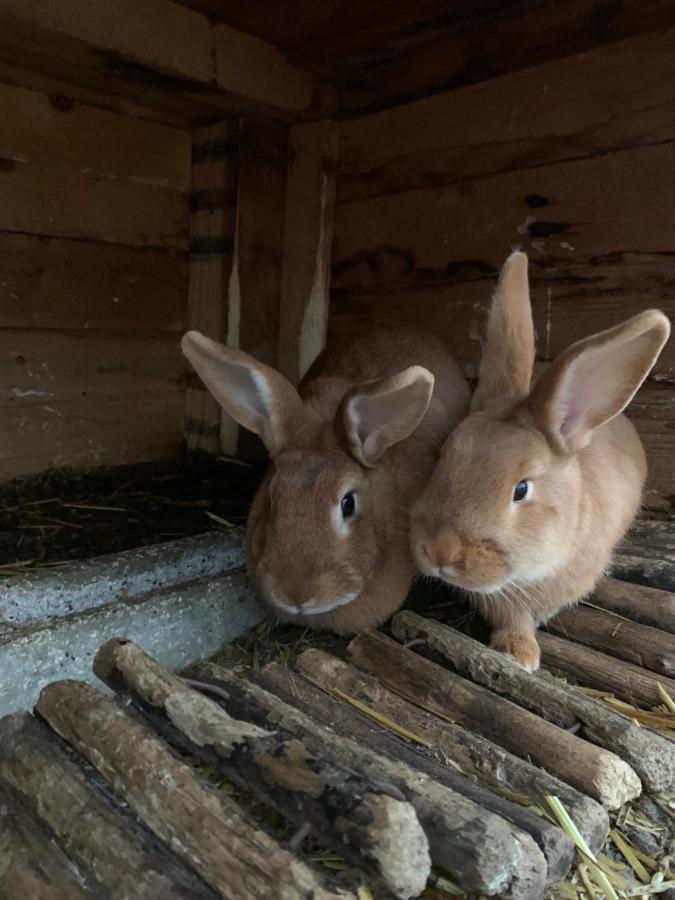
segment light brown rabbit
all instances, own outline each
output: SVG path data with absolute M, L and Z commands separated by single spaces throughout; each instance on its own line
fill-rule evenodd
M 344 351 L 325 350 L 305 377 L 299 392 L 281 375 L 242 352 L 225 347 L 193 331 L 184 336 L 181 348 L 217 401 L 237 422 L 260 436 L 270 455 L 269 467 L 250 511 L 247 526 L 247 568 L 268 605 L 280 616 L 297 623 L 346 634 L 381 624 L 403 603 L 415 572 L 408 539 L 409 511 L 428 480 L 448 431 L 468 410 L 470 390 L 457 365 L 435 337 L 407 331 L 385 331 L 356 341 Z
M 621 414 L 641 385 L 669 337 L 669 321 L 659 310 L 646 311 L 621 324 L 572 345 L 545 369 L 538 381 L 531 387 L 535 348 L 525 254 L 515 252 L 505 263 L 493 301 L 472 412 L 447 439 L 436 470 L 411 516 L 411 547 L 421 571 L 466 590 L 492 629 L 491 644 L 534 672 L 541 656 L 534 629 L 557 611 L 587 595 L 607 567 L 613 548 L 630 526 L 639 508 L 646 472 L 645 453 L 633 425 Z

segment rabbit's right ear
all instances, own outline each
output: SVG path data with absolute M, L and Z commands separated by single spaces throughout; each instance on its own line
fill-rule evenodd
M 303 403 L 295 388 L 279 373 L 257 361 L 247 354 L 227 347 L 194 330 L 183 335 L 181 349 L 215 399 L 236 422 L 259 436 L 270 454 L 274 455 L 286 444 L 293 425 L 303 416 Z
M 479 373 L 479 382 L 472 401 L 471 411 L 485 409 L 502 404 L 506 401 L 517 401 L 528 395 L 535 355 L 535 342 L 528 282 L 528 258 L 523 252 L 513 252 L 504 264 L 493 299 L 488 320 L 486 341 L 482 355 Z

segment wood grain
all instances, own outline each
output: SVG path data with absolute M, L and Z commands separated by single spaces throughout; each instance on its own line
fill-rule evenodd
M 189 290 L 187 319 L 189 328 L 196 330 L 219 342 L 227 337 L 229 304 L 228 285 L 232 271 L 233 248 L 236 214 L 237 161 L 240 127 L 238 120 L 220 119 L 214 123 L 195 130 L 193 137 L 191 196 Z M 188 452 L 202 451 L 216 455 L 221 449 L 221 408 L 195 374 L 186 385 L 185 427 Z
M 274 726 L 292 733 L 322 758 L 336 761 L 368 777 L 385 781 L 413 805 L 428 837 L 433 862 L 456 876 L 463 887 L 516 900 L 534 900 L 542 895 L 546 870 L 545 860 L 531 838 L 505 820 L 404 762 L 380 754 L 332 728 L 345 706 L 287 668 L 271 663 L 260 673 L 247 673 L 247 679 L 211 662 L 193 667 L 197 677 L 215 682 L 229 693 L 229 711 L 261 725 Z
M 329 311 L 331 253 L 335 193 L 336 127 L 332 121 L 295 125 L 292 130 L 284 234 L 279 360 L 280 371 L 296 386 L 325 346 Z
M 170 900 L 183 900 L 187 896 L 199 900 L 216 900 L 216 894 L 170 854 L 165 847 L 91 783 L 47 727 L 26 712 L 3 718 L 0 727 L 0 778 L 20 796 L 23 807 L 48 828 L 71 860 L 96 881 L 97 895 L 116 900 L 155 900 L 160 897 Z M 27 892 L 26 898 L 36 896 Z
M 640 781 L 634 770 L 615 754 L 588 743 L 575 735 L 485 688 L 455 674 L 400 645 L 378 632 L 363 632 L 349 644 L 350 659 L 357 666 L 373 675 L 398 694 L 442 718 L 447 718 L 545 769 L 552 774 L 611 809 L 638 795 L 641 790 Z
M 87 683 L 73 681 L 52 683 L 42 691 L 36 707 L 39 713 L 61 737 L 67 741 L 93 765 L 112 789 L 120 795 L 142 821 L 221 896 L 230 900 L 249 900 L 272 895 L 282 900 L 294 900 L 304 894 L 317 900 L 348 899 L 349 894 L 324 888 L 319 878 L 309 867 L 283 848 L 250 820 L 233 799 L 199 779 L 190 766 L 175 757 L 166 745 L 143 724 Z
M 188 132 L 70 101 L 66 98 L 0 84 L 0 98 L 5 126 L 0 137 L 0 158 L 17 161 L 32 162 L 99 176 L 117 178 L 124 177 L 136 181 L 186 192 L 189 188 L 191 142 Z
M 56 169 L 47 164 L 26 163 L 9 160 L 0 164 L 0 190 L 3 202 L 0 206 L 0 230 L 82 239 L 90 239 L 146 247 L 160 247 L 187 250 L 188 203 L 184 193 L 124 179 L 100 178 L 89 174 Z
M 281 280 L 288 159 L 289 130 L 285 124 L 266 119 L 244 123 L 240 148 L 235 261 L 235 277 L 231 284 L 230 301 L 234 306 L 228 331 L 228 343 L 245 351 L 261 362 L 277 369 L 279 358 L 279 323 L 281 296 Z M 234 429 L 228 422 L 223 430 L 224 448 L 250 460 L 262 459 L 266 456 L 259 438 L 244 429 Z
M 80 329 L 100 329 L 134 333 L 151 331 L 182 332 L 186 321 L 187 259 L 183 252 L 147 248 L 135 248 L 94 241 L 81 241 L 4 232 L 0 232 L 0 302 L 3 328 Z
M 105 332 L 61 331 L 45 332 L 19 329 L 0 331 L 0 383 L 5 387 L 0 395 L 0 479 L 7 479 L 57 466 L 84 468 L 172 458 L 182 442 L 183 398 L 183 364 L 175 336 L 122 336 Z

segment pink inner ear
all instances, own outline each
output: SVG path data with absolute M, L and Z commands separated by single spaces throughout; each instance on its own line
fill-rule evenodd
M 611 410 L 616 404 L 616 397 L 624 392 L 624 376 L 617 359 L 616 347 L 612 344 L 589 348 L 583 352 L 570 364 L 559 389 L 556 404 L 558 411 L 559 432 L 563 436 L 568 436 L 581 427 L 590 430 L 598 425 L 603 419 L 610 418 L 621 409 Z

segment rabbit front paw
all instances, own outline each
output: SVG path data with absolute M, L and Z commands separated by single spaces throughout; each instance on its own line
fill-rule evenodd
M 534 672 L 539 668 L 540 660 L 540 649 L 535 636 L 526 632 L 505 629 L 494 632 L 491 637 L 490 646 L 494 649 L 508 655 L 529 672 Z

